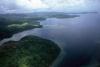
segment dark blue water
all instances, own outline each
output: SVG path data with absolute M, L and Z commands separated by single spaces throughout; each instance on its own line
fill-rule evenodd
M 73 18 L 67 19 L 56 19 L 54 18 L 48 19 L 45 21 L 41 22 L 41 24 L 45 27 L 34 31 L 36 35 L 37 35 L 44 38 L 50 39 L 60 44 L 60 45 L 64 50 L 66 52 L 66 56 L 65 57 L 60 65 L 62 65 L 59 67 L 79 67 L 84 66 L 86 67 L 88 65 L 89 67 L 92 63 L 92 66 L 97 65 L 97 62 L 100 62 L 100 15 L 98 14 L 87 14 L 83 15 L 80 15 L 80 17 Z

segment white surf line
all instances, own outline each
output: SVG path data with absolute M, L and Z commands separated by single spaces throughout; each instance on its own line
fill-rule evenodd
M 64 43 L 60 43 L 59 41 L 59 43 L 53 40 L 50 40 L 56 43 L 61 50 L 60 54 L 58 56 L 54 61 L 50 67 L 59 67 L 66 55 L 66 53 L 61 45 L 62 44 Z
M 66 54 L 62 49 L 59 55 L 50 67 L 59 67 L 59 66 L 63 60 Z

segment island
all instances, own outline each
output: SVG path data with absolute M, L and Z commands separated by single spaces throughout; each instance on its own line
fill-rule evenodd
M 60 52 L 60 48 L 53 42 L 49 40 L 34 36 L 28 36 L 23 38 L 19 41 L 15 42 L 16 41 L 12 41 L 2 44 L 4 45 L 0 46 L 0 67 L 50 67 L 50 66 L 57 57 L 58 56 Z

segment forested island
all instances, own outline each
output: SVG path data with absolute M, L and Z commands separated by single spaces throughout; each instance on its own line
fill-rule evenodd
M 52 41 L 37 37 L 33 36 L 29 36 L 25 37 L 19 41 L 16 42 L 12 41 L 6 43 L 1 46 L 0 47 L 0 67 L 49 67 L 57 57 L 58 56 L 60 52 L 60 48 L 54 43 Z

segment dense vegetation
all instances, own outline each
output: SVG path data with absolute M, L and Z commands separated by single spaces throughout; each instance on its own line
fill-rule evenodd
M 2 45 L 4 46 L 0 46 L 0 67 L 49 67 L 52 63 L 57 57 L 60 51 L 59 47 L 57 47 L 57 45 L 51 41 L 37 37 L 27 36 L 29 37 L 26 37 L 21 40 L 17 42 L 9 42 Z
M 0 40 L 4 38 L 10 37 L 14 34 L 22 31 L 35 28 L 38 28 L 43 27 L 39 24 L 41 23 L 33 20 L 29 21 L 31 20 L 23 20 L 25 19 L 21 20 L 13 20 L 12 18 L 12 20 L 4 18 L 0 18 Z

